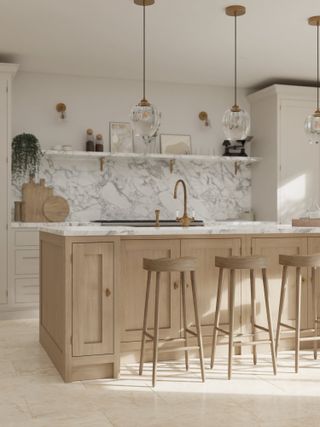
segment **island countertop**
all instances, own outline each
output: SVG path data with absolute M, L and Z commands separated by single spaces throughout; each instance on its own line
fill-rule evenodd
M 166 236 L 179 235 L 183 236 L 190 235 L 220 235 L 237 234 L 241 235 L 246 234 L 320 234 L 320 227 L 293 227 L 290 225 L 285 225 L 274 222 L 262 222 L 254 221 L 250 222 L 240 221 L 218 221 L 209 223 L 204 226 L 184 227 L 179 226 L 175 227 L 143 227 L 91 225 L 65 225 L 67 224 L 44 226 L 40 227 L 40 231 L 62 236 Z

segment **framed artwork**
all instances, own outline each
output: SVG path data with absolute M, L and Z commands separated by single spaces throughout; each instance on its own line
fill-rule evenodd
M 131 124 L 127 122 L 109 122 L 109 133 L 110 153 L 133 153 L 133 134 Z
M 191 135 L 165 134 L 161 134 L 160 136 L 161 154 L 191 154 Z

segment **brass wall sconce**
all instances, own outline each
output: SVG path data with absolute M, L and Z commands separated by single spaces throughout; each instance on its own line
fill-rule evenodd
M 62 120 L 66 118 L 66 105 L 63 103 L 58 103 L 56 106 L 56 111 L 59 113 L 60 117 Z
M 208 113 L 204 111 L 202 111 L 199 113 L 199 117 L 200 121 L 202 121 L 207 128 L 210 124 L 208 117 Z

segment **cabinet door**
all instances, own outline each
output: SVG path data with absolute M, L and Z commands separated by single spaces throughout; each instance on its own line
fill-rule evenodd
M 180 240 L 122 240 L 121 245 L 121 336 L 121 342 L 132 342 L 141 340 L 146 289 L 147 273 L 142 267 L 143 263 L 143 258 L 174 258 L 180 256 Z M 160 328 L 159 332 L 161 340 L 162 339 L 179 337 L 180 321 L 180 292 L 177 286 L 179 282 L 177 273 L 162 273 L 160 287 Z M 152 329 L 154 320 L 155 274 L 153 274 L 151 285 L 149 304 L 148 323 L 148 328 Z
M 311 114 L 314 109 L 313 101 L 289 100 L 281 101 L 280 120 L 280 144 L 279 151 L 280 161 L 279 190 L 278 194 L 279 204 L 279 209 L 278 218 L 281 223 L 291 223 L 291 218 L 298 218 L 304 215 L 306 210 L 310 209 L 314 201 L 319 201 L 318 188 L 319 153 L 317 144 L 312 145 L 308 144 L 303 125 L 306 117 Z
M 287 238 L 283 236 L 277 238 L 252 238 L 252 255 L 262 255 L 268 257 L 269 261 L 268 276 L 269 282 L 270 304 L 274 329 L 276 326 L 280 299 L 281 279 L 282 268 L 279 264 L 279 254 L 294 255 L 307 255 L 307 238 Z M 296 302 L 296 271 L 294 267 L 289 267 L 285 301 L 282 318 L 282 322 L 289 324 L 294 325 Z M 261 277 L 261 272 L 257 272 L 256 286 L 257 318 L 257 323 L 266 326 L 267 322 L 264 300 L 263 287 Z M 307 323 L 307 304 L 308 298 L 307 271 L 303 268 L 302 273 L 303 280 L 302 287 L 302 327 L 306 327 Z M 247 294 L 249 297 L 250 286 L 248 282 L 248 289 Z M 247 320 L 249 321 L 249 304 Z M 248 302 L 250 301 L 248 296 Z
M 73 356 L 78 356 L 108 354 L 113 353 L 114 349 L 114 243 L 77 243 L 73 245 Z
M 313 298 L 311 284 L 311 271 L 309 271 L 308 284 L 309 282 L 308 289 L 309 289 L 308 296 L 308 328 L 313 328 Z M 320 254 L 320 237 L 312 237 L 308 239 L 308 254 Z M 316 271 L 316 293 L 318 312 L 318 317 L 320 317 L 320 270 L 319 267 Z
M 216 238 L 184 239 L 181 243 L 181 250 L 182 256 L 190 256 L 198 258 L 198 268 L 196 272 L 196 278 L 198 293 L 198 303 L 202 327 L 202 334 L 205 336 L 212 336 L 213 330 L 213 325 L 216 302 L 218 275 L 219 269 L 215 267 L 215 256 L 223 256 L 240 255 L 241 239 Z M 221 306 L 220 325 L 228 323 L 227 309 L 228 305 L 228 275 L 226 271 L 224 275 L 222 303 Z M 240 274 L 237 273 L 236 278 L 237 285 L 236 296 L 235 325 L 236 330 L 240 324 L 241 311 L 239 307 L 241 306 L 241 293 Z M 190 280 L 187 280 L 187 307 L 189 322 L 192 321 L 191 325 L 194 329 L 194 321 L 192 299 L 192 293 L 190 287 Z
M 7 149 L 8 145 L 8 107 L 7 80 L 0 79 L 0 192 L 1 196 L 0 211 L 0 239 L 1 243 L 0 248 L 0 304 L 7 303 L 8 296 L 7 277 L 7 254 L 8 246 L 7 248 L 8 238 L 7 226 L 8 210 L 7 199 L 8 177 L 8 165 L 7 161 L 8 153 Z

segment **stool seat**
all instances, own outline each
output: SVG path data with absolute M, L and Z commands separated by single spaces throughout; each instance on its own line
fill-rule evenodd
M 320 267 L 320 253 L 316 254 L 308 255 L 279 255 L 279 264 L 284 266 L 299 267 Z
M 269 292 L 266 268 L 268 264 L 267 258 L 260 256 L 231 256 L 229 257 L 215 257 L 215 266 L 219 268 L 219 273 L 217 294 L 215 315 L 213 331 L 213 336 L 211 358 L 211 370 L 214 364 L 218 332 L 228 336 L 229 340 L 228 347 L 228 379 L 231 379 L 232 371 L 232 360 L 235 334 L 234 333 L 234 317 L 235 295 L 236 280 L 235 279 L 235 270 L 250 270 L 251 300 L 251 324 L 253 341 L 247 343 L 253 346 L 253 363 L 257 364 L 257 358 L 256 345 L 260 343 L 269 343 L 271 351 L 273 370 L 276 375 L 276 358 L 274 344 L 273 332 L 269 298 Z M 267 328 L 256 323 L 256 310 L 255 269 L 261 269 L 262 273 L 263 284 L 265 304 L 268 324 Z M 219 327 L 220 321 L 220 315 L 223 281 L 223 277 L 224 269 L 228 269 L 230 273 L 228 292 L 228 306 L 229 330 L 227 331 Z M 268 333 L 270 339 L 264 340 L 256 340 L 256 330 L 261 330 Z
M 143 259 L 143 269 L 147 271 L 147 282 L 145 302 L 141 346 L 140 359 L 139 376 L 143 373 L 145 343 L 147 338 L 153 342 L 153 360 L 152 385 L 155 386 L 157 374 L 157 367 L 159 340 L 159 317 L 160 295 L 160 279 L 161 273 L 180 272 L 180 278 L 182 301 L 181 307 L 182 309 L 183 331 L 184 335 L 182 338 L 178 338 L 177 341 L 184 341 L 184 347 L 175 348 L 175 350 L 183 350 L 185 353 L 185 361 L 187 371 L 189 367 L 189 356 L 188 351 L 192 349 L 198 349 L 199 353 L 202 381 L 205 382 L 204 360 L 200 321 L 198 310 L 197 293 L 195 277 L 195 271 L 197 264 L 197 259 L 192 257 L 182 257 L 174 259 L 167 258 L 153 259 Z M 190 274 L 193 303 L 196 331 L 196 333 L 188 327 L 187 319 L 186 298 L 186 273 Z M 149 333 L 147 325 L 152 272 L 156 275 L 155 288 L 154 321 L 153 334 Z M 197 346 L 188 346 L 188 333 L 197 339 Z
M 221 257 L 217 256 L 215 259 L 215 266 L 217 267 L 229 269 L 249 269 L 267 268 L 268 264 L 267 258 L 260 256 L 239 256 Z
M 148 271 L 159 272 L 186 272 L 195 271 L 197 266 L 197 259 L 192 257 L 182 257 L 180 258 L 172 259 L 168 258 L 154 259 L 143 259 L 143 269 Z

